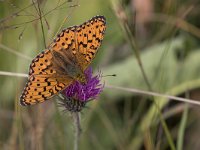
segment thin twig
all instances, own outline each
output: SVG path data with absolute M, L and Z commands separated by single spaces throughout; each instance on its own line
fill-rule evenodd
M 67 18 L 66 16 L 58 29 L 57 34 L 56 32 L 56 36 L 60 31 L 63 25 L 72 14 L 74 12 L 75 8 L 74 6 L 73 8 L 69 13 L 67 16 Z M 79 0 L 77 0 L 75 5 L 78 6 L 79 6 L 78 3 L 79 5 Z
M 105 88 L 116 89 L 129 92 L 140 94 L 146 94 L 144 95 L 154 96 L 166 98 L 169 100 L 174 100 L 187 103 L 191 104 L 200 105 L 200 102 L 195 100 L 184 98 L 173 96 L 170 95 L 157 93 L 153 92 L 145 91 L 137 89 L 129 88 L 122 87 L 109 85 L 105 85 Z
M 4 71 L 0 71 L 0 77 L 1 75 L 8 76 L 21 77 L 28 77 L 28 74 L 19 73 L 9 72 Z
M 4 18 L 0 19 L 0 23 L 2 24 L 7 21 L 12 19 L 17 16 L 20 16 L 19 13 L 24 12 L 28 13 L 32 16 L 35 16 L 26 11 L 26 9 L 31 7 L 33 4 L 29 4 L 29 5 L 18 11 Z
M 35 21 L 39 20 L 39 19 L 44 17 L 48 15 L 54 11 L 54 10 L 58 10 L 59 6 L 60 7 L 66 3 L 68 2 L 66 1 L 64 2 L 60 5 L 56 7 L 51 10 L 50 10 L 44 14 L 41 14 L 41 16 L 37 17 L 34 19 L 32 19 L 28 21 L 22 22 L 24 23 L 19 23 L 11 25 L 0 27 L 0 30 L 10 29 L 9 28 L 15 29 L 23 25 L 34 22 Z
M 146 73 L 144 69 L 144 68 L 140 55 L 140 51 L 137 45 L 135 37 L 134 37 L 132 33 L 131 35 L 131 31 L 127 23 L 125 21 L 124 25 L 124 29 L 125 29 L 127 36 L 128 34 L 128 39 L 126 40 L 129 40 L 130 44 L 131 45 L 133 50 L 138 64 L 140 68 L 140 70 L 147 86 L 149 90 L 149 91 L 153 91 L 150 83 Z
M 184 31 L 188 32 L 197 37 L 200 38 L 200 32 L 199 28 L 195 26 L 192 24 L 191 24 L 180 17 L 180 18 L 175 17 L 163 14 L 158 14 L 154 13 L 150 19 L 151 22 L 159 22 L 169 24 L 181 29 Z
M 146 91 L 138 89 L 132 88 L 128 88 L 116 86 L 109 85 L 105 85 L 105 88 L 116 89 L 120 90 L 134 93 L 147 95 L 160 97 L 167 98 L 169 100 L 174 100 L 187 103 L 196 105 L 200 105 L 200 102 L 196 100 L 184 98 L 173 96 L 165 94 L 164 94 L 153 92 Z M 8 72 L 4 71 L 0 71 L 0 75 L 8 76 L 21 77 L 28 77 L 28 75 L 26 74 L 20 73 Z
M 79 149 L 80 139 L 81 132 L 80 117 L 80 113 L 78 112 L 73 112 L 72 114 L 74 125 L 74 150 L 78 150 Z
M 42 14 L 40 8 L 39 2 L 36 4 L 38 4 L 39 18 L 42 31 L 43 39 L 45 49 L 46 47 L 46 43 L 44 31 L 43 20 L 42 22 L 43 17 L 42 19 Z
M 10 48 L 2 44 L 0 44 L 0 48 L 3 50 L 5 50 L 11 53 L 16 55 L 17 56 L 21 57 L 27 60 L 32 60 L 32 58 L 21 53 L 16 51 L 16 50 Z

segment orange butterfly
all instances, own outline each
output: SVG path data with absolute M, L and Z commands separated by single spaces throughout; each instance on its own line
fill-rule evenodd
M 21 105 L 31 105 L 42 102 L 49 99 L 56 94 L 60 92 L 70 85 L 74 81 L 79 81 L 84 82 L 85 78 L 84 72 L 94 58 L 100 45 L 101 45 L 106 27 L 106 21 L 104 16 L 96 16 L 88 21 L 78 26 L 73 26 L 63 30 L 51 44 L 43 51 L 35 57 L 30 65 L 28 81 L 20 98 Z

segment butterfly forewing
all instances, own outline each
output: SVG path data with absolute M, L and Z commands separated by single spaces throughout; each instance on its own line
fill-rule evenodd
M 75 26 L 64 29 L 62 31 L 57 37 L 50 45 L 50 48 L 61 53 L 65 53 L 68 49 L 70 46 L 72 52 L 76 58 L 78 65 L 83 72 L 89 65 L 94 58 L 100 45 L 101 45 L 106 27 L 106 21 L 104 16 L 97 16 L 95 17 L 94 17 L 88 21 L 78 26 Z M 68 57 L 66 53 L 65 55 L 67 57 Z
M 77 37 L 78 48 L 77 59 L 80 60 L 79 63 L 81 67 L 82 70 L 85 70 L 94 58 L 96 54 L 98 49 L 101 44 L 106 27 L 106 21 L 104 17 L 102 16 L 97 16 L 79 26 L 76 33 Z

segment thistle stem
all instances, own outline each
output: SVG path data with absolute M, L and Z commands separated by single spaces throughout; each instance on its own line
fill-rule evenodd
M 79 149 L 80 139 L 81 132 L 80 117 L 80 113 L 78 112 L 73 112 L 72 114 L 74 125 L 74 150 L 78 150 Z

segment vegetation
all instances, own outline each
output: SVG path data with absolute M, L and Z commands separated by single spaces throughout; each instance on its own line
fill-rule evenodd
M 102 80 L 105 84 L 104 90 L 96 100 L 87 103 L 87 107 L 82 110 L 80 123 L 82 131 L 80 137 L 80 142 L 78 146 L 80 150 L 104 149 L 129 150 L 183 150 L 200 150 L 199 137 L 199 111 L 200 67 L 200 28 L 199 18 L 200 14 L 200 3 L 196 0 L 126 0 L 111 0 L 107 1 L 97 0 L 59 0 L 55 1 L 45 0 L 25 1 L 15 0 L 1 0 L 0 5 L 0 119 L 0 149 L 11 150 L 17 149 L 22 150 L 26 149 L 35 150 L 74 149 L 74 138 L 75 130 L 73 124 L 73 119 L 70 112 L 63 111 L 63 108 L 57 106 L 57 97 L 44 103 L 28 107 L 19 106 L 19 98 L 26 82 L 26 77 L 31 60 L 49 44 L 60 30 L 74 25 L 78 25 L 96 15 L 105 15 L 107 22 L 107 27 L 104 39 L 97 55 L 92 64 L 96 71 L 100 70 L 103 74 Z M 182 97 L 185 102 L 178 102 L 176 97 Z M 161 93 L 163 96 L 156 96 L 151 93 Z M 116 74 L 116 77 L 106 76 Z M 193 101 L 198 103 L 192 105 Z

